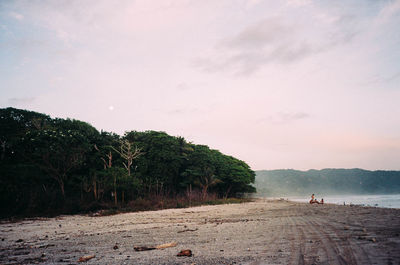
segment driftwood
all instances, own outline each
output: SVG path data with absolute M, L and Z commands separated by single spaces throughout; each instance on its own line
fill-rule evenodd
M 83 256 L 79 258 L 78 262 L 85 262 L 93 258 L 95 258 L 95 255 L 86 255 L 88 256 Z
M 137 251 L 145 251 L 159 249 L 163 249 L 171 247 L 174 247 L 178 244 L 175 242 L 171 242 L 169 243 L 168 243 L 160 245 L 154 247 L 140 246 L 134 246 L 134 250 Z
M 182 250 L 176 255 L 179 256 L 184 256 L 191 257 L 192 255 L 192 251 L 189 249 L 185 249 L 187 250 Z
M 177 243 L 175 242 L 170 242 L 172 243 L 168 243 L 156 246 L 156 249 L 162 249 L 166 248 L 173 247 L 177 246 Z
M 195 228 L 197 229 L 188 229 L 179 231 L 176 233 L 190 232 L 196 231 L 199 229 Z
M 134 250 L 137 251 L 145 251 L 157 249 L 154 247 L 138 246 L 134 246 Z

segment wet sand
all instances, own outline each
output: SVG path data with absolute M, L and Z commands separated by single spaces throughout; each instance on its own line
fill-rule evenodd
M 400 210 L 354 206 L 316 205 L 284 201 L 258 200 L 250 203 L 199 207 L 123 214 L 100 217 L 78 216 L 63 216 L 55 218 L 27 220 L 15 223 L 0 223 L 0 264 L 255 264 L 400 264 Z M 139 252 L 134 250 L 134 246 L 144 246 L 151 247 L 175 241 L 178 246 Z M 184 249 L 191 249 L 193 257 L 176 257 L 177 253 Z M 87 255 L 96 255 L 87 262 L 79 263 L 77 259 Z

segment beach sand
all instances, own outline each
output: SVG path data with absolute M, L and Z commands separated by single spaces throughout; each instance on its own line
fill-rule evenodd
M 112 216 L 93 217 L 80 215 L 33 219 L 13 223 L 5 222 L 0 224 L 0 264 L 400 264 L 400 210 L 354 206 L 324 205 L 313 205 L 282 200 L 268 200 L 260 199 L 250 203 L 196 207 L 190 208 L 120 214 Z M 178 243 L 175 247 L 145 251 L 135 251 L 134 246 L 152 247 L 171 242 Z M 194 253 L 192 257 L 177 257 L 177 252 L 188 248 Z M 83 263 L 78 262 L 79 257 L 95 254 L 95 257 Z

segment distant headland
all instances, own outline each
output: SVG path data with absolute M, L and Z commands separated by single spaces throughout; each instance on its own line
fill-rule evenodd
M 400 193 L 400 171 L 388 171 L 382 170 L 372 171 L 357 168 L 353 169 L 327 169 L 302 171 L 290 169 L 266 170 L 256 171 L 256 180 L 255 185 L 259 195 L 268 196 L 279 196 L 302 195 L 314 193 L 332 194 L 391 194 Z

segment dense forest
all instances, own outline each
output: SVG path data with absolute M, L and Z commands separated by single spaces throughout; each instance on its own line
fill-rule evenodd
M 330 169 L 301 171 L 300 170 L 265 170 L 256 172 L 256 187 L 259 195 L 264 196 L 275 196 L 308 195 L 314 193 L 329 195 L 352 194 L 400 194 L 400 171 L 371 171 L 360 169 Z
M 184 138 L 171 136 L 164 132 L 152 131 L 139 132 L 134 130 L 127 132 L 122 136 L 113 133 L 97 130 L 89 124 L 78 120 L 55 118 L 40 113 L 12 108 L 0 109 L 0 187 L 1 217 L 20 215 L 33 215 L 67 213 L 96 210 L 105 207 L 131 207 L 137 209 L 155 208 L 151 204 L 158 204 L 162 208 L 166 202 L 175 201 L 173 206 L 178 207 L 187 202 L 232 197 L 245 193 L 255 192 L 255 188 L 251 185 L 255 179 L 255 174 L 246 163 L 231 156 L 225 155 L 204 145 L 198 145 L 188 142 Z

